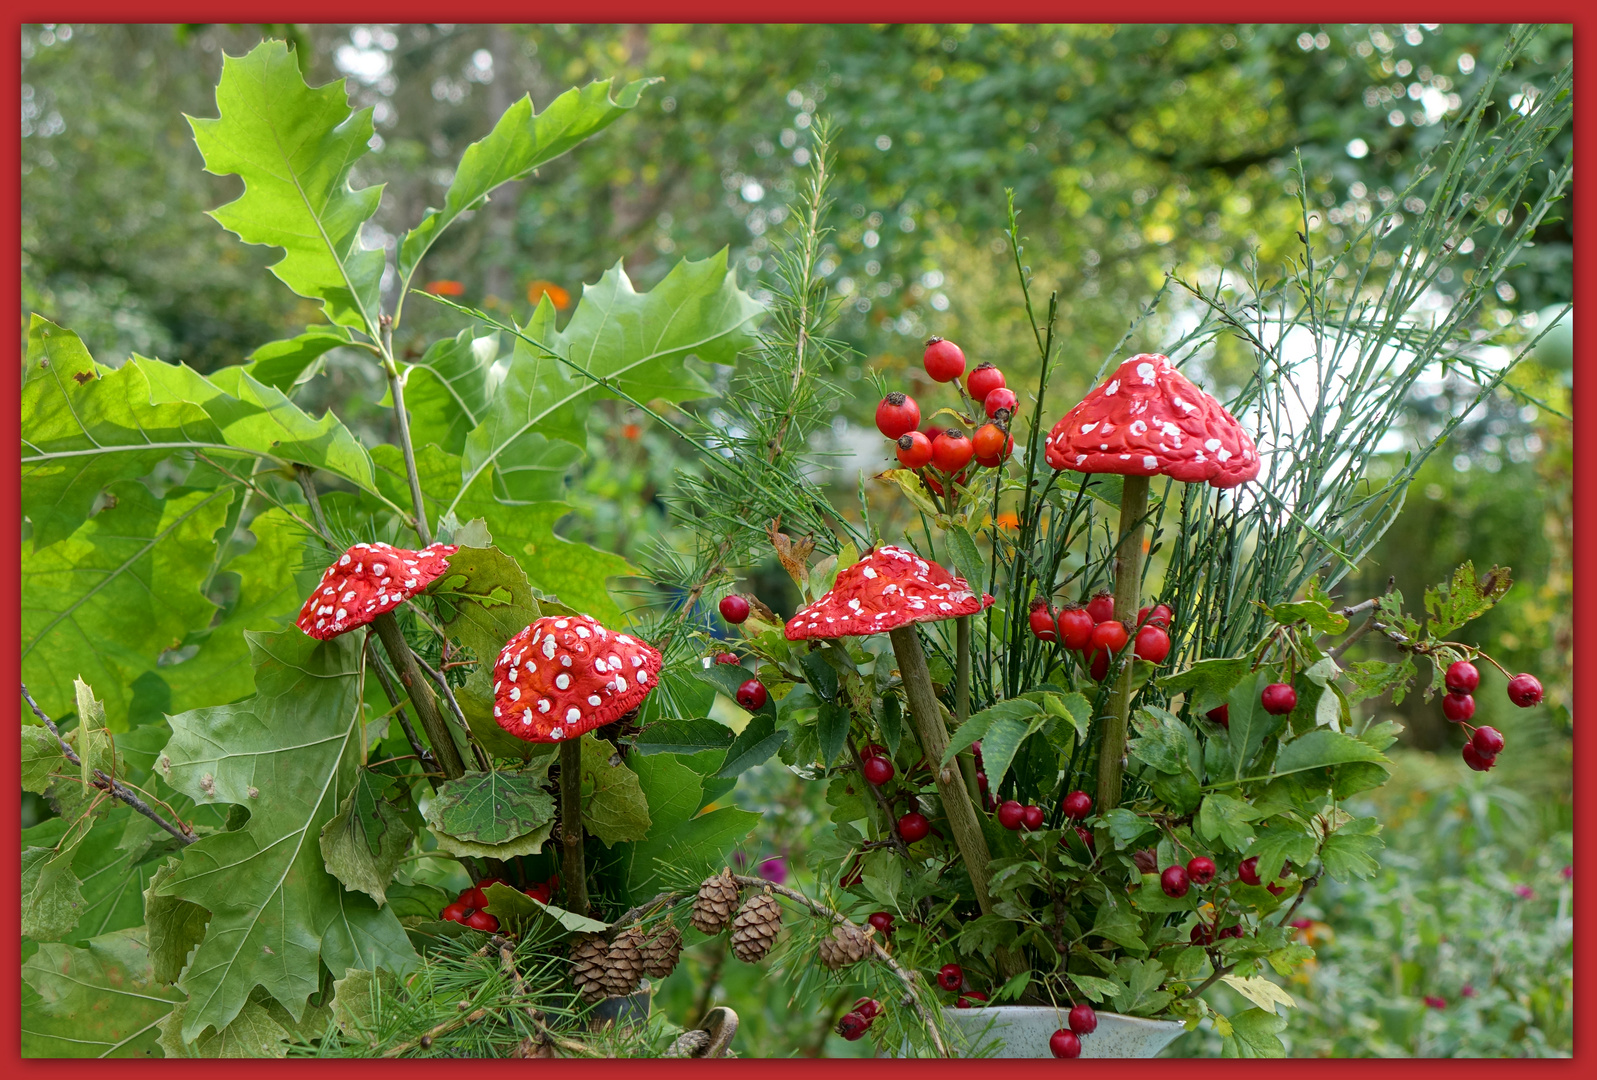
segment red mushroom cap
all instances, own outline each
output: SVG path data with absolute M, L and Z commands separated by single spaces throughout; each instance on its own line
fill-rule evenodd
M 1236 419 L 1215 400 L 1175 370 L 1164 355 L 1140 354 L 1124 362 L 1108 381 L 1090 393 L 1053 427 L 1046 442 L 1046 459 L 1054 469 L 1141 476 L 1166 475 L 1183 482 L 1206 482 L 1218 488 L 1230 488 L 1255 478 L 1261 468 L 1257 447 Z
M 662 665 L 662 655 L 650 645 L 628 635 L 612 632 L 587 615 L 543 616 L 510 639 L 500 653 L 494 667 L 494 719 L 503 730 L 525 741 L 543 743 L 564 741 L 611 722 L 636 708 L 654 688 Z
M 826 639 L 886 632 L 910 623 L 934 621 L 978 613 L 993 603 L 993 596 L 973 593 L 966 580 L 902 547 L 883 545 L 866 553 L 859 561 L 839 573 L 831 590 L 799 612 L 785 625 L 788 640 Z
M 419 551 L 397 548 L 383 542 L 355 544 L 323 573 L 320 583 L 303 605 L 296 624 L 307 634 L 322 641 L 367 624 L 410 599 L 446 571 L 449 557 L 458 551 L 458 546 L 436 543 Z

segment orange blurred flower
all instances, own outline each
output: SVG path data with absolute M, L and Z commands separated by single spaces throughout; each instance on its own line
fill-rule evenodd
M 623 437 L 629 440 L 636 440 L 640 437 L 641 429 L 639 425 L 634 423 L 629 423 L 624 426 L 622 430 Z
M 1013 529 L 1018 529 L 1020 524 L 1018 516 L 1014 511 L 1004 511 L 999 514 L 996 519 L 997 524 L 1000 528 Z
M 570 306 L 570 295 L 565 289 L 549 281 L 538 280 L 530 283 L 527 288 L 528 302 L 536 306 L 540 301 L 546 294 L 553 305 L 559 310 L 564 310 Z
M 444 279 L 430 282 L 425 285 L 425 291 L 435 295 L 444 296 L 459 296 L 464 293 L 465 287 L 462 282 L 454 280 Z

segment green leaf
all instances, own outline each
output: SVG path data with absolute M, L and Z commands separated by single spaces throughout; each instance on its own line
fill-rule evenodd
M 762 710 L 754 715 L 728 748 L 723 764 L 715 775 L 722 778 L 737 777 L 747 770 L 765 762 L 786 742 L 790 734 L 788 729 L 777 730 L 775 718 L 768 710 Z
M 1400 702 L 1416 673 L 1415 665 L 1406 654 L 1398 664 L 1375 660 L 1358 661 L 1349 665 L 1345 672 L 1354 689 L 1348 694 L 1349 703 L 1353 704 L 1390 693 L 1395 704 Z
M 1334 879 L 1345 882 L 1352 878 L 1370 878 L 1378 870 L 1377 853 L 1385 847 L 1384 842 L 1378 835 L 1382 825 L 1374 818 L 1355 818 L 1336 830 L 1327 840 L 1320 854 L 1326 871 Z
M 1134 729 L 1139 737 L 1129 740 L 1128 753 L 1162 773 L 1179 774 L 1188 768 L 1187 728 L 1178 719 L 1167 711 L 1156 707 L 1139 708 L 1133 718 Z
M 980 593 L 980 587 L 985 578 L 986 567 L 974 541 L 964 526 L 956 524 L 944 531 L 944 540 L 949 550 L 957 572 L 976 592 Z
M 837 760 L 846 745 L 852 719 L 852 715 L 847 706 L 834 701 L 823 702 L 818 712 L 817 731 L 822 763 L 828 765 Z
M 1160 914 L 1182 911 L 1191 911 L 1196 909 L 1201 899 L 1200 894 L 1191 890 L 1186 896 L 1178 898 L 1168 896 L 1162 889 L 1160 876 L 1156 873 L 1146 873 L 1141 876 L 1141 885 L 1130 894 L 1130 902 L 1138 910 Z
M 385 258 L 382 249 L 366 250 L 360 242 L 361 227 L 375 213 L 383 191 L 380 185 L 353 191 L 348 184 L 352 166 L 366 154 L 373 131 L 370 108 L 351 113 L 342 78 L 314 90 L 303 81 L 297 60 L 282 41 L 265 41 L 242 58 L 225 56 L 216 95 L 219 119 L 188 118 L 209 173 L 241 177 L 245 194 L 210 215 L 246 243 L 282 247 L 286 255 L 270 269 L 297 294 L 320 303 L 330 322 L 359 329 L 375 339 Z
M 400 250 L 399 268 L 402 285 L 407 285 L 417 265 L 440 234 L 464 212 L 484 206 L 490 191 L 504 183 L 523 178 L 536 168 L 560 156 L 613 123 L 636 105 L 644 88 L 658 80 L 644 79 L 625 84 L 613 101 L 610 96 L 612 80 L 597 81 L 562 93 L 540 113 L 534 113 L 530 96 L 519 99 L 499 119 L 491 133 L 468 147 L 457 166 L 442 209 L 430 209 L 426 217 L 404 238 Z
M 1249 657 L 1202 659 L 1184 671 L 1157 680 L 1157 685 L 1168 694 L 1186 693 L 1194 712 L 1203 713 L 1227 701 L 1230 693 L 1247 674 L 1252 662 Z
M 949 746 L 940 764 L 949 764 L 959 752 L 969 747 L 976 741 L 984 739 L 992 723 L 1000 718 L 1027 721 L 1041 712 L 1040 704 L 1025 697 L 1001 701 L 971 716 L 952 733 Z M 987 749 L 984 743 L 984 762 Z
M 248 821 L 238 830 L 207 836 L 183 849 L 181 865 L 159 893 L 189 900 L 213 913 L 207 933 L 181 981 L 191 1001 L 180 1034 L 191 1042 L 207 1025 L 223 1028 L 242 1010 L 255 986 L 262 986 L 298 1020 L 318 983 L 321 964 L 340 978 L 349 967 L 386 968 L 401 973 L 417 961 L 398 918 L 363 894 L 347 892 L 325 869 L 317 838 L 354 784 L 359 763 L 358 634 L 317 642 L 296 629 L 248 636 L 256 664 L 257 696 L 239 703 L 195 710 L 170 717 L 172 736 L 156 765 L 169 784 L 201 805 L 228 804 L 249 808 Z
M 80 778 L 86 792 L 96 784 L 96 771 L 112 776 L 119 774 L 114 759 L 114 750 L 106 729 L 106 719 L 103 703 L 95 698 L 91 687 L 80 679 L 75 679 L 74 686 L 76 709 L 79 723 L 76 732 L 76 750 L 80 759 Z
M 189 1042 L 182 1040 L 181 1034 L 188 1008 L 187 1003 L 178 1003 L 159 1024 L 160 1036 L 158 1043 L 167 1059 L 195 1058 L 212 1059 L 239 1058 L 286 1058 L 289 1032 L 273 1018 L 264 1005 L 252 1001 L 247 1003 L 235 1018 L 220 1030 L 210 1030 Z
M 1296 1008 L 1296 1002 L 1285 990 L 1264 976 L 1243 977 L 1232 974 L 1222 976 L 1221 981 L 1261 1009 L 1272 1012 L 1278 1012 L 1277 1006 L 1284 1008 Z
M 184 997 L 178 990 L 159 986 L 154 979 L 142 929 L 131 928 L 90 940 L 82 948 L 45 942 L 22 966 L 23 992 L 21 1031 L 23 1057 L 150 1057 L 157 1038 L 156 1025 Z
M 173 875 L 179 863 L 177 859 L 168 859 L 156 870 L 143 894 L 149 958 L 152 976 L 157 983 L 167 986 L 178 981 L 192 951 L 203 940 L 210 913 L 200 906 L 176 897 L 162 895 L 160 890 Z
M 551 936 L 567 936 L 577 933 L 596 933 L 608 930 L 608 924 L 550 904 L 545 904 L 505 884 L 493 884 L 485 891 L 489 913 L 520 926 L 522 935 L 540 941 L 549 940 Z
M 1071 973 L 1069 977 L 1070 981 L 1077 986 L 1084 995 L 1094 1002 L 1102 1001 L 1112 996 L 1118 988 L 1118 984 L 1108 979 L 1076 973 Z
M 1117 807 L 1102 816 L 1111 837 L 1115 842 L 1118 849 L 1128 847 L 1147 833 L 1157 828 L 1154 822 L 1124 807 Z
M 1265 815 L 1245 801 L 1220 793 L 1211 793 L 1205 797 L 1199 811 L 1197 822 L 1199 835 L 1210 841 L 1218 840 L 1233 850 L 1245 850 L 1255 835 L 1250 823 Z
M 1429 617 L 1427 631 L 1431 637 L 1442 638 L 1491 609 L 1511 587 L 1512 581 L 1508 569 L 1494 566 L 1484 579 L 1477 580 L 1473 562 L 1467 561 L 1456 569 L 1447 589 L 1428 588 L 1424 597 L 1424 605 Z
M 1306 600 L 1302 601 L 1277 604 L 1270 608 L 1270 615 L 1279 624 L 1288 625 L 1304 621 L 1315 634 L 1340 634 L 1348 628 L 1347 617 L 1328 609 L 1325 604 L 1317 601 Z
M 1136 952 L 1146 952 L 1148 946 L 1143 942 L 1141 922 L 1128 905 L 1109 899 L 1099 907 L 1089 936 L 1098 936 Z
M 62 850 L 40 847 L 25 847 L 21 855 L 21 890 L 22 900 L 20 929 L 23 936 L 39 941 L 50 941 L 64 937 L 76 927 L 85 905 L 80 880 L 71 872 L 75 846 L 69 846 Z
M 1114 995 L 1114 1002 L 1118 1012 L 1133 1015 L 1147 1015 L 1160 1011 L 1174 996 L 1157 988 L 1163 983 L 1166 973 L 1163 964 L 1155 960 L 1141 960 L 1125 958 L 1116 965 L 1116 973 L 1121 984 Z
M 352 337 L 346 328 L 333 326 L 308 326 L 305 332 L 294 337 L 270 342 L 255 349 L 246 359 L 245 371 L 258 382 L 286 393 L 293 387 L 312 377 L 321 366 L 315 362 L 331 349 L 352 343 Z
M 58 740 L 42 725 L 26 724 L 21 727 L 20 768 L 22 790 L 42 795 L 53 778 L 67 763 Z
M 615 745 L 590 733 L 582 736 L 582 814 L 585 827 L 608 847 L 620 841 L 644 840 L 649 833 L 650 821 L 648 806 L 636 774 L 623 763 L 611 763 L 616 754 Z
M 1149 784 L 1155 797 L 1177 814 L 1186 814 L 1197 808 L 1202 795 L 1201 782 L 1191 769 L 1185 767 L 1175 775 L 1157 774 Z
M 1260 698 L 1263 688 L 1274 680 L 1268 669 L 1261 669 L 1250 679 L 1246 679 L 1232 688 L 1228 696 L 1229 718 L 1229 741 L 1234 762 L 1234 779 L 1240 780 L 1245 774 L 1245 770 L 1267 740 L 1275 736 L 1286 723 L 1286 717 L 1273 715 L 1263 709 Z
M 540 773 L 532 775 L 499 771 L 469 773 L 439 785 L 426 812 L 426 822 L 442 845 L 446 840 L 482 846 L 503 845 L 535 833 L 552 820 L 555 810 L 553 797 L 543 789 L 547 779 Z
M 335 1023 L 347 1038 L 363 1042 L 375 1041 L 377 1025 L 384 1009 L 383 1000 L 388 997 L 398 1000 L 399 984 L 388 972 L 376 972 L 352 968 L 345 977 L 334 981 L 334 995 L 331 1006 Z
M 413 834 L 405 814 L 386 794 L 393 781 L 362 767 L 334 816 L 320 829 L 319 842 L 326 870 L 340 881 L 346 889 L 366 893 L 380 906 L 386 902 L 385 890 L 409 845 Z
M 905 877 L 904 865 L 896 853 L 884 850 L 867 852 L 861 861 L 861 873 L 862 883 L 869 894 L 879 902 L 890 909 L 896 908 Z
M 1241 1058 L 1281 1058 L 1286 1056 L 1285 1046 L 1277 1036 L 1289 1024 L 1286 1018 L 1258 1008 L 1252 1008 L 1228 1018 L 1231 1033 L 1223 1037 L 1223 1056 Z
M 735 734 L 730 728 L 710 718 L 679 720 L 668 719 L 657 721 L 641 731 L 633 739 L 633 749 L 640 754 L 667 753 L 681 755 L 689 755 L 708 750 L 724 751 L 732 744 Z
M 404 370 L 404 396 L 409 413 L 412 439 L 416 445 L 435 444 L 452 455 L 463 452 L 467 434 L 481 423 L 487 412 L 491 371 L 498 354 L 498 338 L 496 334 L 476 336 L 469 327 L 453 338 L 440 339 L 429 346 L 421 359 Z
M 728 806 L 699 814 L 702 796 L 701 780 L 693 770 L 668 754 L 628 758 L 648 802 L 651 824 L 648 839 L 639 843 L 619 843 L 608 853 L 625 885 L 627 902 L 634 903 L 648 898 L 665 886 L 661 868 L 669 869 L 670 880 L 704 877 L 722 865 L 730 847 L 746 838 L 761 815 Z
M 1262 882 L 1269 883 L 1277 879 L 1285 863 L 1291 861 L 1301 866 L 1314 856 L 1316 839 L 1300 826 L 1290 821 L 1281 821 L 1266 828 L 1257 835 L 1247 851 L 1249 857 L 1258 857 L 1257 874 Z
M 1354 762 L 1372 762 L 1380 764 L 1390 764 L 1388 759 L 1366 743 L 1351 736 L 1319 727 L 1285 744 L 1278 753 L 1273 770 L 1274 775 L 1283 775 L 1295 772 Z

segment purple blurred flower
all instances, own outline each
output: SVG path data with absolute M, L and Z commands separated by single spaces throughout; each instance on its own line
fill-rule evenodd
M 1561 873 L 1564 880 L 1571 880 L 1573 876 L 1573 869 L 1572 865 L 1567 865 L 1562 869 Z
M 1514 893 L 1521 898 L 1528 899 L 1534 897 L 1534 891 L 1530 886 L 1521 884 L 1514 887 Z
M 1447 1002 L 1445 998 L 1428 995 L 1424 997 L 1424 1002 L 1428 1007 L 1436 1009 L 1442 1009 L 1447 1006 Z
M 748 862 L 748 856 L 742 851 L 735 851 L 733 854 L 733 861 L 736 863 L 740 870 L 746 867 Z
M 784 857 L 776 856 L 765 860 L 759 864 L 758 871 L 759 876 L 776 884 L 784 884 L 788 875 Z
M 1460 991 L 1462 996 L 1466 998 L 1472 998 L 1475 996 L 1476 992 L 1471 984 L 1465 984 Z

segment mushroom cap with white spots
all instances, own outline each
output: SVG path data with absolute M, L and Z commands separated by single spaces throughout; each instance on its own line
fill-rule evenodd
M 435 543 L 419 551 L 398 548 L 383 542 L 356 544 L 329 566 L 299 614 L 297 625 L 310 636 L 325 640 L 367 624 L 380 615 L 395 608 L 425 589 L 448 569 L 449 558 L 459 550 L 455 545 Z
M 1090 393 L 1054 426 L 1046 441 L 1046 457 L 1052 468 L 1085 472 L 1143 476 L 1166 475 L 1182 482 L 1206 482 L 1218 488 L 1230 488 L 1255 478 L 1261 470 L 1257 446 L 1235 418 L 1220 403 L 1177 372 L 1164 355 L 1141 354 L 1126 360 L 1105 383 Z
M 966 580 L 907 549 L 884 544 L 866 553 L 858 562 L 839 572 L 831 590 L 799 612 L 785 625 L 788 640 L 827 639 L 883 633 L 911 623 L 935 621 L 978 613 L 993 603 L 993 596 L 973 592 Z
M 663 656 L 648 644 L 629 635 L 612 632 L 587 615 L 543 616 L 510 639 L 502 649 L 494 665 L 494 721 L 509 734 L 528 742 L 547 743 L 565 741 L 612 722 L 635 709 L 656 686 Z

